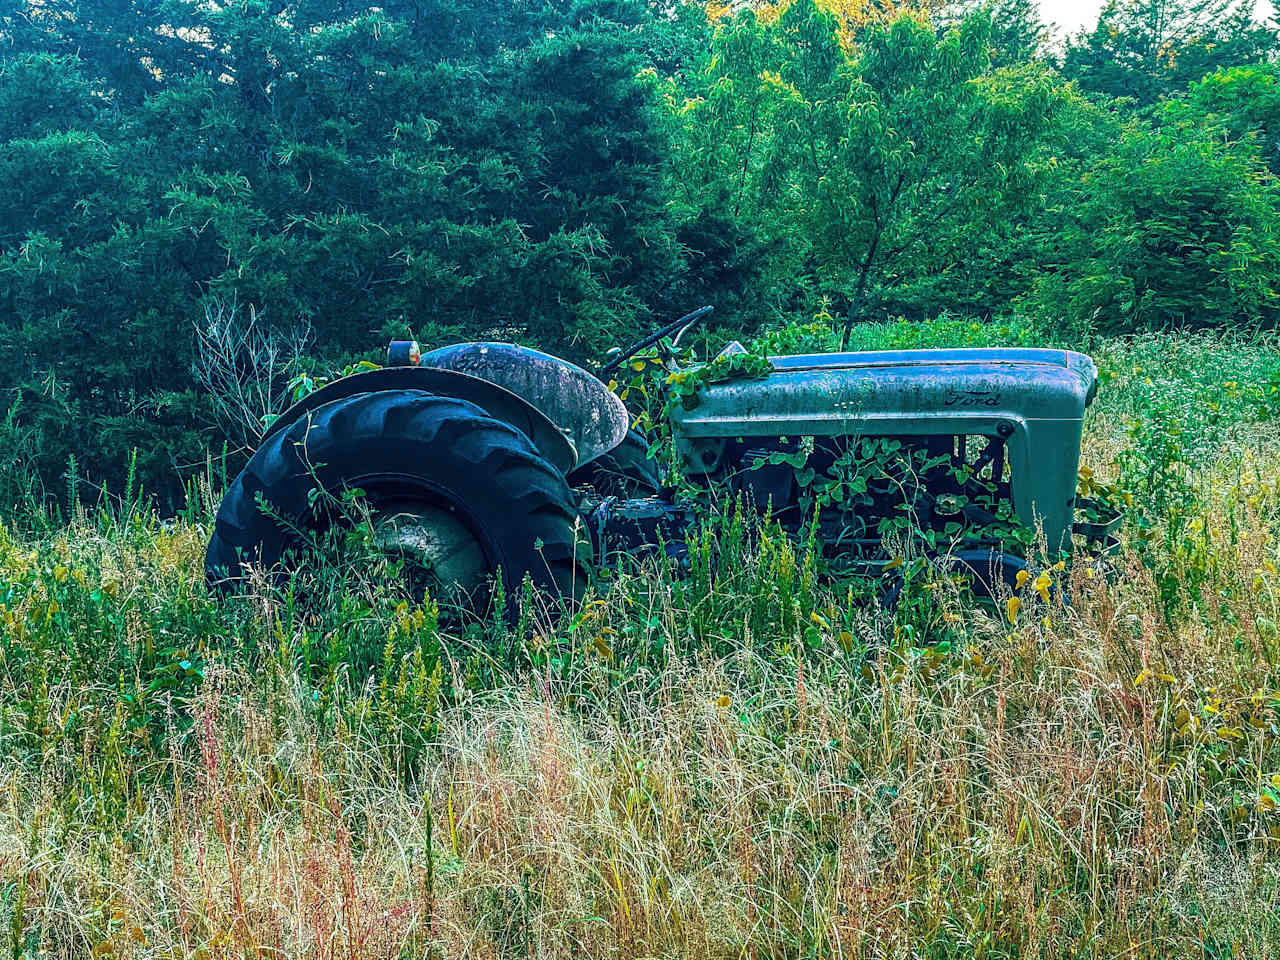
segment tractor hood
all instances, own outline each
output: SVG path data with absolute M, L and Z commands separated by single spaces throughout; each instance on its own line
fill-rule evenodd
M 725 463 L 729 448 L 750 448 L 758 439 L 766 449 L 778 437 L 988 437 L 1001 442 L 1007 450 L 1014 510 L 1028 527 L 1040 527 L 1051 552 L 1064 547 L 1070 535 L 1084 414 L 1097 389 L 1096 369 L 1091 358 L 1068 350 L 988 349 L 888 351 L 772 357 L 772 370 L 759 379 L 736 379 L 708 384 L 673 413 L 673 425 L 681 457 L 691 469 L 714 473 Z
M 990 348 L 986 349 L 915 350 L 781 356 L 769 358 L 774 371 L 762 379 L 742 379 L 708 385 L 686 409 L 675 411 L 676 429 L 686 437 L 845 435 L 852 433 L 946 432 L 960 425 L 954 421 L 1080 420 L 1097 392 L 1097 373 L 1092 358 L 1068 350 Z M 742 349 L 731 344 L 726 353 Z
M 778 356 L 769 358 L 776 371 L 817 371 L 838 370 L 863 371 L 877 375 L 897 370 L 903 375 L 921 372 L 919 368 L 930 368 L 935 373 L 946 373 L 968 379 L 983 372 L 1002 377 L 1020 369 L 1028 376 L 1037 376 L 1040 368 L 1056 368 L 1073 372 L 1084 386 L 1086 407 L 1095 398 L 1097 386 L 1097 373 L 1093 360 L 1085 355 L 1065 350 L 1030 348 L 961 348 L 858 352 Z

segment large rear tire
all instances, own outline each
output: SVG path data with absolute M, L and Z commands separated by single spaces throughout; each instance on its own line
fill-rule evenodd
M 233 586 L 252 564 L 283 572 L 299 561 L 310 536 L 343 521 L 343 495 L 356 489 L 373 517 L 383 516 L 393 537 L 406 517 L 420 517 L 419 524 L 444 528 L 439 538 L 455 556 L 470 551 L 490 575 L 500 570 L 510 596 L 527 573 L 540 590 L 566 597 L 580 596 L 588 582 L 591 556 L 570 491 L 562 475 L 540 456 L 527 436 L 468 402 L 414 390 L 393 390 L 352 396 L 324 404 L 272 436 L 260 447 L 223 497 L 206 554 L 206 575 L 212 586 Z M 457 545 L 469 535 L 476 547 Z

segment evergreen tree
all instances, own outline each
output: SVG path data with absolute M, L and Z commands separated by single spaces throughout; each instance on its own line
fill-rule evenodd
M 177 474 L 203 463 L 206 440 L 217 438 L 208 403 L 191 387 L 190 356 L 203 297 L 232 294 L 278 325 L 311 324 L 319 370 L 377 350 L 386 337 L 526 339 L 578 359 L 635 335 L 666 310 L 683 263 L 665 193 L 663 130 L 642 51 L 651 41 L 647 8 L 631 0 L 550 0 L 532 4 L 445 0 L 372 4 L 333 0 L 258 0 L 221 6 L 175 0 L 31 0 L 5 22 L 12 41 L 0 63 L 0 300 L 9 310 L 0 330 L 2 404 L 18 404 L 20 428 L 44 433 L 42 471 L 51 490 L 73 450 L 91 477 L 120 478 L 135 446 L 148 484 L 175 496 Z
M 992 66 L 996 68 L 1021 65 L 1044 59 L 1051 29 L 1041 19 L 1040 6 L 1037 0 L 964 0 L 943 8 L 936 20 L 943 33 L 955 27 L 967 17 L 978 15 L 985 16 L 990 22 L 990 53 Z
M 1185 89 L 1191 82 L 1220 67 L 1262 62 L 1276 52 L 1277 34 L 1275 28 L 1253 21 L 1251 0 L 1112 0 L 1101 14 L 1095 28 L 1070 40 L 1061 69 L 1087 93 L 1104 98 L 1127 98 L 1142 108 Z

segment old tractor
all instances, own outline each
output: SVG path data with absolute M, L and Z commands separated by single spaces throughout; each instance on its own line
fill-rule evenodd
M 906 549 L 965 569 L 981 591 L 995 596 L 1035 552 L 1048 559 L 1069 553 L 1080 532 L 1097 541 L 1110 534 L 1115 518 L 1078 521 L 1077 481 L 1083 417 L 1098 388 L 1094 362 L 1086 355 L 1058 349 L 940 349 L 754 357 L 735 342 L 707 364 L 680 363 L 673 345 L 710 310 L 702 307 L 614 357 L 595 374 L 564 360 L 507 343 L 463 343 L 421 354 L 415 342 L 392 342 L 386 367 L 343 377 L 304 397 L 276 421 L 222 500 L 205 560 L 210 583 L 232 585 L 254 565 L 283 572 L 302 560 L 310 539 L 360 516 L 375 546 L 403 558 L 434 594 L 456 590 L 474 597 L 499 579 L 509 591 L 527 576 L 544 592 L 580 596 L 597 565 L 616 555 L 661 548 L 678 556 L 697 514 L 698 489 L 728 491 L 795 535 L 813 538 L 837 567 L 876 575 Z M 615 370 L 631 370 L 642 351 L 658 351 L 673 398 L 666 411 L 683 485 L 664 487 L 645 438 L 632 428 L 633 416 L 604 380 Z

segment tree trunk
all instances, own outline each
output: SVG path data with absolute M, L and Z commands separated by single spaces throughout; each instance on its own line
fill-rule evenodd
M 857 284 L 846 315 L 841 338 L 841 350 L 847 348 L 852 328 L 857 323 L 862 322 L 866 299 L 866 290 L 869 278 L 881 237 L 881 232 L 877 231 L 874 235 L 866 256 L 860 266 Z

